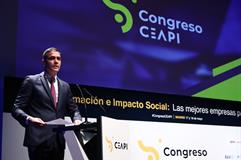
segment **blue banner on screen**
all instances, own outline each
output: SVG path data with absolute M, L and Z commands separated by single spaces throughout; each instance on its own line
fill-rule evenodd
M 136 0 L 101 0 L 97 1 L 91 0 L 77 0 L 60 1 L 56 0 L 46 1 L 24 1 L 20 0 L 18 8 L 18 24 L 16 58 L 16 75 L 21 77 L 41 71 L 41 52 L 47 47 L 54 46 L 58 48 L 62 51 L 63 61 L 62 73 L 59 75 L 69 82 L 81 84 L 147 91 L 153 91 L 161 93 L 170 93 L 186 95 L 191 95 L 203 89 L 191 90 L 194 86 L 207 83 L 206 89 L 218 82 L 209 82 L 213 79 L 212 69 L 236 59 L 240 57 L 241 53 L 240 42 L 240 17 L 237 16 L 240 11 L 240 1 L 236 0 L 205 1 L 179 0 L 150 1 Z M 229 78 L 234 75 L 228 75 Z

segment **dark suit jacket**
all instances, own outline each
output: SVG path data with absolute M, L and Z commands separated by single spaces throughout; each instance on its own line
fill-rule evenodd
M 53 100 L 50 92 L 50 88 L 48 84 L 47 80 L 44 76 L 44 72 L 35 75 L 27 76 L 23 83 L 15 100 L 14 106 L 12 112 L 13 117 L 18 120 L 20 124 L 21 124 L 26 128 L 25 133 L 24 142 L 24 146 L 36 146 L 44 142 L 46 146 L 46 144 L 51 144 L 56 139 L 56 135 L 63 147 L 65 147 L 65 142 L 63 134 L 56 134 L 50 127 L 46 126 L 41 127 L 33 124 L 27 124 L 26 121 L 27 116 L 39 117 L 45 122 L 53 120 L 59 118 L 64 118 L 64 116 L 68 115 L 73 119 L 71 120 L 81 119 L 80 113 L 79 113 L 77 105 L 73 102 L 72 95 L 69 85 L 65 82 L 59 79 L 58 80 L 58 98 L 57 111 L 54 107 Z

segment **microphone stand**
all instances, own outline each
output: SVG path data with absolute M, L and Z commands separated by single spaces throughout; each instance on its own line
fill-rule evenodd
M 84 107 L 85 113 L 85 119 L 83 123 L 81 124 L 88 124 L 92 123 L 88 121 L 87 107 L 85 102 L 84 105 L 85 109 Z M 76 84 L 77 88 L 79 91 L 81 95 L 81 97 L 85 98 L 84 97 L 84 95 L 79 85 Z

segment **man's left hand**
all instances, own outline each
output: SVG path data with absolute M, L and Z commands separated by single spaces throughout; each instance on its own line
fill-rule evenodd
M 81 120 L 75 120 L 74 123 L 76 125 L 80 125 L 81 124 Z

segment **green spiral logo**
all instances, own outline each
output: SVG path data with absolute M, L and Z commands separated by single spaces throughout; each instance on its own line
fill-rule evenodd
M 117 12 L 114 16 L 115 21 L 118 23 L 123 23 L 124 19 L 125 16 L 125 18 L 126 21 L 125 22 L 121 27 L 122 33 L 125 33 L 129 31 L 132 27 L 133 23 L 133 19 L 131 14 L 129 10 L 124 6 L 120 4 L 112 2 L 111 0 L 103 0 L 104 4 L 110 8 L 110 9 L 115 10 L 121 12 L 124 16 L 124 17 L 120 14 L 118 13 Z M 132 2 L 132 3 L 136 4 L 137 2 L 137 0 L 131 0 Z

